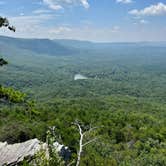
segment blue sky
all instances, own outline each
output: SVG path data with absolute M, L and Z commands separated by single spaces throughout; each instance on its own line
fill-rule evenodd
M 166 0 L 97 0 L 0 0 L 0 16 L 4 16 L 8 18 L 12 25 L 16 26 L 16 33 L 10 32 L 4 28 L 0 30 L 0 35 L 4 35 L 17 37 L 30 38 L 48 38 L 52 39 L 57 38 L 61 38 L 85 40 L 104 42 L 110 42 L 153 41 L 166 41 Z

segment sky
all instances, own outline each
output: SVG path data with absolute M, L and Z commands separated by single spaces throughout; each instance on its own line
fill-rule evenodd
M 5 28 L 0 28 L 0 35 L 16 37 L 27 38 L 38 38 L 61 39 L 67 39 L 86 40 L 100 42 L 122 42 L 157 41 L 166 41 L 166 0 L 0 0 L 0 16 L 8 18 L 10 23 L 16 27 L 16 32 L 11 32 Z

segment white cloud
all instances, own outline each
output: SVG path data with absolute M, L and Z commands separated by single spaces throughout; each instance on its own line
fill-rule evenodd
M 128 4 L 134 2 L 131 0 L 116 0 L 117 3 L 121 3 Z
M 16 28 L 16 32 L 14 33 L 10 31 L 5 28 L 1 29 L 0 34 L 2 35 L 6 35 L 18 37 L 33 37 L 42 36 L 42 32 L 43 33 L 48 30 L 46 28 L 42 26 L 42 23 L 46 23 L 45 22 L 50 20 L 54 18 L 56 16 L 49 14 L 40 14 L 42 15 L 28 16 L 24 16 L 8 17 L 12 26 L 13 24 Z
M 145 25 L 149 24 L 149 21 L 143 19 L 139 19 L 138 21 L 138 19 L 132 24 L 137 25 L 142 25 L 140 24 Z
M 53 10 L 59 10 L 65 8 L 67 6 L 77 5 L 81 5 L 85 8 L 88 9 L 90 6 L 88 2 L 88 0 L 43 0 L 44 4 L 48 5 L 49 8 Z
M 152 5 L 141 10 L 136 9 L 129 11 L 129 15 L 130 14 L 138 16 L 150 16 L 165 15 L 166 13 L 166 5 L 160 2 L 161 3 L 155 4 L 157 5 Z
M 111 28 L 111 32 L 114 33 L 115 33 L 119 32 L 120 28 L 119 26 L 115 26 Z
M 64 8 L 56 2 L 57 1 L 51 0 L 43 0 L 44 3 L 48 5 L 50 9 L 57 10 Z
M 24 13 L 20 13 L 20 16 L 24 16 L 25 14 Z
M 36 14 L 44 14 L 52 12 L 49 10 L 42 9 L 38 9 L 36 10 L 35 10 L 31 13 Z
M 97 28 L 95 25 L 91 24 L 87 24 L 85 23 L 80 26 L 74 26 L 66 24 L 57 24 L 55 19 L 57 18 L 57 15 L 49 14 L 38 14 L 36 15 L 26 16 L 8 17 L 12 25 L 16 26 L 16 31 L 15 33 L 11 32 L 5 28 L 1 28 L 0 35 L 27 38 L 35 38 L 64 39 L 64 38 L 69 39 L 87 40 L 104 42 L 109 41 L 117 42 L 122 41 L 143 41 L 147 40 L 156 41 L 162 41 L 166 40 L 166 37 L 162 34 L 166 34 L 166 29 L 158 28 L 157 25 L 149 29 L 149 26 L 141 26 L 141 22 L 142 24 L 146 23 L 146 20 L 140 20 L 142 19 L 137 20 L 137 25 L 139 26 L 129 27 L 120 27 L 116 25 L 117 26 L 107 27 L 103 27 Z M 52 25 L 48 25 L 45 23 L 51 22 L 54 20 L 55 21 Z
M 10 23 L 16 25 L 14 24 L 19 24 L 18 28 L 19 27 L 21 26 L 22 27 L 26 24 L 33 24 L 31 23 L 35 24 L 38 24 L 43 22 L 54 18 L 54 16 L 50 14 L 40 14 L 40 15 L 24 16 L 9 17 Z
M 142 24 L 146 24 L 150 23 L 146 20 L 142 19 L 138 21 L 140 22 L 138 23 Z
M 0 32 L 0 35 L 6 35 L 15 37 L 30 38 L 39 38 L 60 39 L 68 39 L 85 40 L 103 42 L 119 42 L 146 41 L 165 41 L 166 39 L 165 35 L 162 34 L 166 34 L 166 28 L 164 27 L 159 30 L 155 27 L 149 28 L 145 26 L 139 26 L 140 23 L 138 22 L 137 26 L 134 27 L 134 29 L 122 27 L 119 31 L 115 33 L 113 30 L 114 28 L 107 27 L 107 28 L 102 27 L 98 28 L 96 28 L 92 26 L 89 27 L 85 26 L 80 27 L 76 27 L 69 25 L 61 25 L 49 27 L 42 26 L 42 24 L 37 24 L 44 22 L 41 20 L 46 19 L 51 19 L 52 17 L 47 16 L 33 17 L 29 16 L 25 16 L 23 17 L 15 18 L 14 17 L 12 21 L 16 21 L 17 19 L 17 26 L 16 24 L 17 29 L 16 33 L 14 33 L 2 28 Z M 24 21 L 24 17 L 26 17 L 26 20 Z
M 66 32 L 70 32 L 71 30 L 71 28 L 62 26 L 58 27 L 49 29 L 48 33 L 56 35 L 62 34 Z
M 84 6 L 87 10 L 90 6 L 87 0 L 80 0 L 83 6 Z

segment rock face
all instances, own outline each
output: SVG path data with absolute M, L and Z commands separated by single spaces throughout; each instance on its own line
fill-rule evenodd
M 26 158 L 30 158 L 36 154 L 41 148 L 41 145 L 39 140 L 37 139 L 33 139 L 28 141 L 27 141 L 23 143 L 19 143 L 11 145 L 7 144 L 6 142 L 4 143 L 0 143 L 0 166 L 7 165 L 15 165 L 20 162 L 24 160 Z
M 53 145 L 56 151 L 57 153 L 58 151 L 58 153 L 64 160 L 66 162 L 70 159 L 71 155 L 71 153 L 70 149 L 66 146 L 62 145 L 57 142 L 54 142 Z
M 16 165 L 25 159 L 27 160 L 31 160 L 34 156 L 37 153 L 41 150 L 44 150 L 46 154 L 46 157 L 49 159 L 48 145 L 45 143 L 40 142 L 38 139 L 34 139 L 21 143 L 14 144 L 10 145 L 5 142 L 4 143 L 0 142 L 0 166 L 8 165 L 12 166 Z M 65 162 L 69 160 L 71 156 L 71 152 L 68 147 L 65 146 L 60 144 L 57 142 L 56 141 L 53 145 L 53 146 L 58 154 L 63 158 Z

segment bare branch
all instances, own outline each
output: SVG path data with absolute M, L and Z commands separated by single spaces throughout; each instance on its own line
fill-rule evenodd
M 91 128 L 91 126 L 89 130 L 84 132 L 83 135 L 85 135 L 89 133 L 98 128 L 101 128 L 99 127 L 95 127 Z
M 87 142 L 82 145 L 83 147 L 97 140 L 99 138 L 95 138 Z
M 75 163 L 74 159 L 73 161 L 66 165 L 69 166 L 70 166 L 74 164 Z
M 84 132 L 83 131 L 81 127 L 81 126 L 78 121 L 76 121 L 73 123 L 72 124 L 76 125 L 79 131 L 80 138 L 79 141 L 79 150 L 77 156 L 78 154 L 77 159 L 77 161 L 76 166 L 79 166 L 80 164 L 81 156 L 83 149 L 83 147 L 97 140 L 98 138 L 91 139 L 91 140 L 83 144 L 84 136 L 89 133 L 98 128 L 100 127 L 93 127 L 92 129 L 91 124 L 89 130 Z

